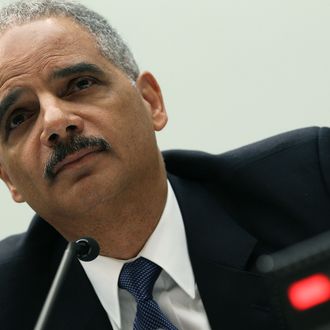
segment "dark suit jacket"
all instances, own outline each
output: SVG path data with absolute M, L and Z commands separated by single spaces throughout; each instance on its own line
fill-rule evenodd
M 330 181 L 330 128 L 308 128 L 287 133 L 217 156 L 204 153 L 188 151 L 167 151 L 164 155 L 170 181 L 177 197 L 184 220 L 190 257 L 199 290 L 212 328 L 221 330 L 232 329 L 270 330 L 280 329 L 269 301 L 268 288 L 270 279 L 256 272 L 255 261 L 260 254 L 275 251 L 329 229 L 330 223 L 329 185 Z M 5 330 L 16 329 L 32 329 L 61 258 L 66 242 L 55 230 L 36 215 L 27 232 L 6 239 L 0 243 L 0 327 Z M 79 262 L 74 260 L 51 316 L 51 330 L 74 329 L 112 329 L 109 320 Z

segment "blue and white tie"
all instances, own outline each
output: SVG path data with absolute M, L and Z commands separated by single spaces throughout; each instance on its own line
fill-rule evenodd
M 134 322 L 133 330 L 154 330 L 159 329 L 174 330 L 178 330 L 167 318 L 160 309 L 159 305 L 153 299 L 152 293 L 154 284 L 156 281 L 161 271 L 160 267 L 146 258 L 141 257 L 132 262 L 124 264 L 119 277 L 119 287 L 125 289 L 133 295 L 137 303 L 137 310 Z

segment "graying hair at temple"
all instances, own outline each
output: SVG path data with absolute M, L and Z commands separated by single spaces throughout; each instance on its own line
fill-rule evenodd
M 108 23 L 106 19 L 97 13 L 89 9 L 83 5 L 73 1 L 57 0 L 25 0 L 12 3 L 0 9 L 0 32 L 3 32 L 12 26 L 24 24 L 29 22 L 48 17 L 67 17 L 72 19 L 89 32 L 95 39 L 100 49 L 101 53 L 117 67 L 127 74 L 129 78 L 135 81 L 139 74 L 139 69 L 130 50 L 123 40 L 114 28 Z

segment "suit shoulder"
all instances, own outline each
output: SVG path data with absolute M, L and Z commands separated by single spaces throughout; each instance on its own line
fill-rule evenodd
M 217 155 L 197 151 L 177 150 L 167 151 L 163 153 L 167 169 L 171 173 L 175 175 L 180 175 L 191 178 L 195 176 L 197 178 L 207 178 L 211 175 L 219 178 L 228 179 L 238 171 L 247 167 L 252 166 L 259 162 L 265 164 L 270 161 L 273 165 L 275 159 L 277 161 L 290 162 L 299 159 L 299 155 L 304 158 L 307 154 L 318 153 L 318 141 L 321 133 L 326 136 L 330 136 L 330 128 L 308 127 L 279 134 L 269 138 Z M 290 155 L 291 160 L 285 156 Z
M 26 232 L 8 237 L 1 241 L 0 242 L 0 266 L 5 265 L 22 263 L 24 261 L 36 259 L 45 255 L 54 248 L 59 246 L 61 247 L 65 246 L 65 240 L 51 226 L 38 216 L 36 215 L 32 220 L 31 224 Z
M 308 154 L 318 152 L 318 142 L 321 130 L 325 129 L 317 127 L 310 127 L 295 130 L 279 134 L 247 145 L 227 152 L 218 156 L 230 164 L 232 170 L 237 170 L 238 168 L 248 166 L 256 162 L 265 160 L 267 163 L 267 158 L 273 162 L 276 159 L 288 161 L 284 154 L 291 155 L 294 160 L 300 155 L 304 157 Z M 330 130 L 326 129 L 328 135 Z
M 18 256 L 21 252 L 22 240 L 23 242 L 25 233 L 21 233 L 23 234 L 18 234 L 10 236 L 0 241 L 0 266 L 9 262 L 13 258 Z

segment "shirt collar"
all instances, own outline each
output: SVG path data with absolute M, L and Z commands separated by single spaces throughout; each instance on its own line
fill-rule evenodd
M 156 228 L 136 258 L 129 260 L 122 260 L 101 256 L 99 256 L 91 262 L 81 262 L 82 265 L 96 292 L 104 308 L 107 312 L 111 320 L 115 322 L 120 329 L 121 327 L 120 307 L 118 295 L 118 280 L 121 269 L 125 262 L 131 261 L 142 256 L 152 261 L 161 267 L 191 298 L 195 298 L 195 281 L 189 256 L 183 221 L 179 206 L 172 188 L 168 180 L 168 191 L 166 204 L 159 222 Z

